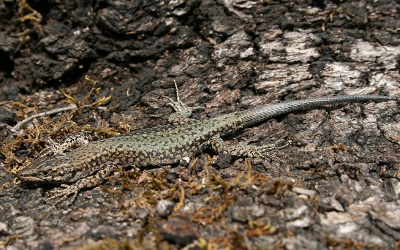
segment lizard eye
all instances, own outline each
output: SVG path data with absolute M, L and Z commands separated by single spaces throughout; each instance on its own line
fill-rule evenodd
M 49 171 L 45 170 L 47 171 L 42 171 L 42 173 L 45 177 L 46 176 L 49 174 Z

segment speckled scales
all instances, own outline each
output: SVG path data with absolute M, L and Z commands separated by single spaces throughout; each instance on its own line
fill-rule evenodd
M 276 116 L 296 111 L 311 109 L 324 105 L 347 102 L 382 101 L 396 100 L 396 98 L 383 96 L 367 95 L 357 96 L 339 96 L 301 100 L 286 102 L 228 114 L 200 121 L 195 121 L 177 126 L 162 126 L 140 130 L 103 140 L 95 141 L 66 153 L 61 153 L 37 158 L 30 167 L 19 173 L 19 178 L 26 182 L 53 183 L 73 183 L 65 189 L 59 190 L 50 198 L 59 198 L 63 200 L 73 193 L 75 198 L 80 189 L 96 186 L 100 182 L 104 180 L 107 175 L 111 173 L 113 167 L 120 166 L 134 165 L 138 167 L 157 166 L 176 163 L 184 157 L 191 156 L 200 152 L 207 147 L 219 151 L 224 151 L 239 157 L 250 156 L 261 156 L 267 147 L 257 147 L 253 146 L 233 147 L 226 148 L 220 136 L 227 135 L 246 127 L 262 122 Z
M 234 114 L 230 114 L 202 121 L 198 121 L 190 122 L 181 126 L 163 126 L 135 131 L 104 140 L 99 140 L 83 146 L 66 154 L 75 166 L 85 165 L 91 167 L 83 167 L 87 172 L 88 168 L 98 169 L 100 165 L 109 164 L 117 166 L 131 164 L 139 167 L 146 166 L 154 166 L 172 164 L 178 161 L 185 156 L 190 156 L 200 151 L 203 144 L 207 142 L 209 138 L 218 133 L 226 134 L 226 133 L 236 129 L 239 118 Z

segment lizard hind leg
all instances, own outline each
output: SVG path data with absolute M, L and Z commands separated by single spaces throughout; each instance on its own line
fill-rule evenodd
M 187 122 L 193 120 L 189 118 L 194 110 L 200 109 L 204 109 L 204 107 L 197 106 L 195 107 L 190 107 L 180 100 L 179 91 L 176 82 L 174 81 L 175 88 L 176 92 L 176 101 L 175 101 L 170 98 L 166 96 L 162 96 L 165 98 L 169 100 L 170 102 L 166 104 L 174 109 L 175 113 L 173 113 L 169 116 L 168 120 L 170 124 L 177 125 L 187 123 Z
M 208 140 L 207 145 L 208 147 L 219 154 L 228 154 L 234 157 L 239 158 L 247 157 L 254 158 L 274 158 L 267 152 L 271 151 L 284 148 L 291 144 L 291 140 L 289 140 L 284 144 L 279 146 L 273 145 L 266 145 L 262 146 L 246 145 L 238 144 L 230 146 L 226 146 L 224 141 L 220 137 L 218 134 Z
M 288 140 L 285 144 L 279 146 L 273 145 L 256 146 L 252 145 L 235 145 L 228 147 L 227 148 L 228 153 L 234 157 L 241 158 L 245 157 L 256 158 L 268 158 L 279 161 L 280 163 L 280 160 L 267 152 L 284 148 L 290 145 L 292 140 Z
M 277 162 L 281 162 L 279 158 L 267 152 L 271 151 L 284 148 L 291 144 L 291 141 L 289 140 L 283 145 L 279 146 L 273 145 L 266 145 L 262 146 L 246 145 L 239 144 L 230 146 L 226 146 L 224 142 L 219 135 L 216 135 L 211 138 L 207 142 L 206 146 L 219 154 L 217 161 L 214 163 L 220 168 L 226 168 L 230 165 L 232 157 L 237 158 L 243 158 L 247 157 L 252 158 L 269 158 Z

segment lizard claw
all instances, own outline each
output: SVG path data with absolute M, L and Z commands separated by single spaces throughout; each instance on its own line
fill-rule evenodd
M 270 151 L 284 148 L 290 145 L 293 142 L 289 139 L 285 144 L 280 146 L 270 145 L 261 146 L 245 145 L 235 145 L 228 148 L 228 152 L 233 156 L 240 157 L 261 158 L 266 159 L 264 158 L 269 158 L 274 160 L 281 161 L 276 157 L 275 157 L 268 153 Z
M 171 98 L 166 96 L 162 96 L 170 101 L 167 105 L 172 107 L 175 111 L 176 113 L 171 114 L 169 117 L 168 121 L 173 124 L 179 124 L 187 122 L 186 120 L 190 117 L 194 109 L 195 110 L 200 109 L 204 109 L 204 107 L 197 106 L 195 107 L 191 107 L 182 102 L 180 98 L 178 88 L 175 80 L 174 83 L 176 91 L 176 101 L 172 100 Z
M 51 201 L 49 200 L 57 199 L 57 200 L 54 204 L 56 205 L 62 202 L 68 198 L 69 196 L 73 194 L 72 200 L 71 203 L 75 201 L 79 192 L 79 188 L 77 186 L 73 185 L 61 184 L 61 186 L 62 188 L 52 191 L 52 196 L 51 196 L 45 200 L 47 201 Z
M 260 146 L 254 147 L 253 157 L 256 158 L 269 158 L 278 162 L 280 162 L 282 161 L 278 158 L 268 153 L 269 151 L 286 148 L 287 147 L 292 144 L 292 140 L 288 140 L 287 142 L 280 146 L 270 145 Z

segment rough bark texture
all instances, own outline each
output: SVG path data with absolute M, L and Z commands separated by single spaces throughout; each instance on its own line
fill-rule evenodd
M 162 95 L 174 97 L 173 80 L 178 83 L 182 100 L 192 106 L 204 106 L 205 110 L 192 115 L 198 119 L 280 101 L 343 94 L 380 94 L 400 97 L 399 73 L 400 55 L 400 25 L 399 4 L 393 0 L 371 1 L 241 1 L 237 0 L 111 1 L 0 1 L 0 137 L 2 142 L 0 157 L 0 236 L 4 249 L 140 249 L 207 249 L 228 247 L 238 249 L 317 249 L 340 248 L 387 249 L 399 247 L 400 237 L 400 151 L 400 117 L 398 104 L 393 102 L 343 105 L 282 116 L 226 139 L 231 143 L 279 144 L 290 137 L 294 144 L 273 154 L 271 159 L 236 160 L 198 157 L 197 162 L 144 170 L 129 168 L 117 170 L 103 186 L 82 192 L 73 205 L 57 207 L 45 199 L 48 191 L 57 187 L 26 186 L 13 183 L 12 169 L 21 167 L 46 147 L 48 138 L 60 141 L 82 131 L 92 140 L 108 137 L 131 130 L 165 124 L 171 111 Z M 97 103 L 107 109 L 88 108 L 37 118 L 13 134 L 9 131 L 18 121 L 37 113 L 67 106 L 71 101 L 86 106 L 107 95 L 112 100 Z M 85 80 L 86 75 L 97 82 L 92 95 L 93 82 Z

